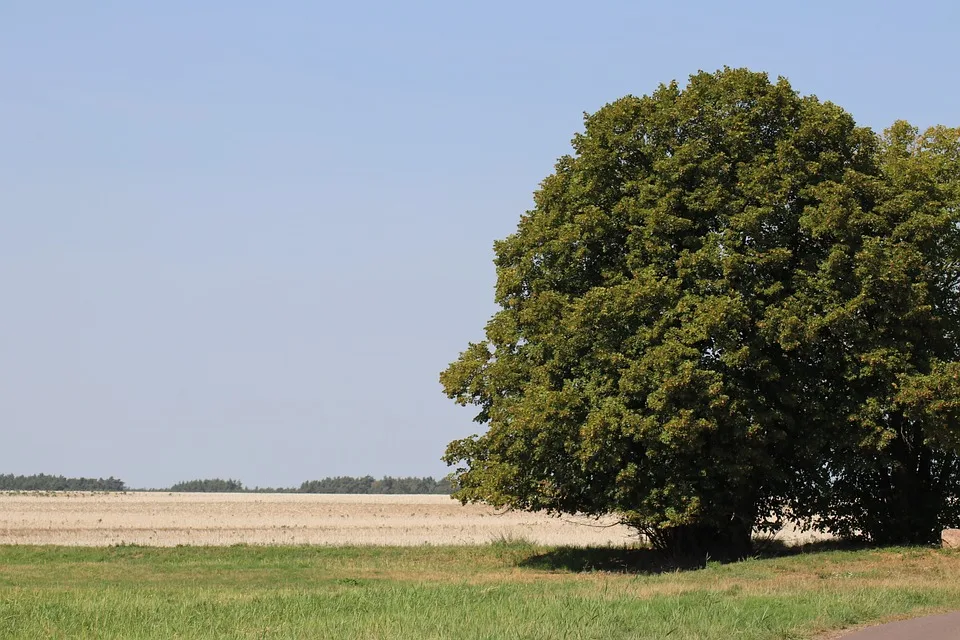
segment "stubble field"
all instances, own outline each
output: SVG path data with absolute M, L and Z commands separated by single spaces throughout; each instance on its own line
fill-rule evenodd
M 241 544 L 264 545 L 361 545 L 392 546 L 484 544 L 499 541 L 524 540 L 541 546 L 620 546 L 638 541 L 631 529 L 616 524 L 614 520 L 571 516 L 557 517 L 519 512 L 501 512 L 486 506 L 462 504 L 445 496 L 421 495 L 228 494 L 129 492 L 125 493 L 0 493 L 0 544 L 102 546 L 129 544 L 152 546 L 200 545 L 211 546 Z M 788 542 L 806 542 L 816 537 L 788 530 L 779 536 Z
M 549 516 L 515 512 L 502 513 L 486 506 L 464 505 L 445 496 L 425 495 L 224 494 L 127 492 L 106 494 L 60 492 L 48 494 L 8 494 L 0 496 L 0 544 L 40 544 L 94 546 L 133 544 L 154 546 L 251 544 L 256 545 L 387 545 L 394 546 L 483 544 L 498 540 L 524 539 L 543 545 L 619 545 L 637 541 L 630 530 L 611 521 L 579 517 L 554 518 Z

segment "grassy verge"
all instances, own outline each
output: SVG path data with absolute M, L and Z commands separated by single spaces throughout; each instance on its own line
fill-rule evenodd
M 724 564 L 711 563 L 699 570 L 668 570 L 647 551 L 547 549 L 516 542 L 482 547 L 350 548 L 307 547 L 143 548 L 0 547 L 0 638 L 283 638 L 496 639 L 619 638 L 722 639 L 811 638 L 821 633 L 867 622 L 960 607 L 960 552 L 923 549 L 898 549 L 818 552 Z

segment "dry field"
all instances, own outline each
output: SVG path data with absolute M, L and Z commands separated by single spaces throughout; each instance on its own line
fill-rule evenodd
M 94 546 L 133 544 L 156 546 L 253 544 L 258 545 L 392 545 L 396 546 L 482 544 L 498 540 L 522 539 L 545 545 L 603 546 L 637 542 L 633 532 L 608 520 L 566 516 L 561 518 L 518 512 L 501 513 L 487 506 L 463 505 L 445 496 L 413 495 L 234 494 L 130 492 L 105 494 L 101 493 L 0 493 L 0 544 L 44 544 Z M 812 535 L 786 532 L 777 537 L 791 541 L 811 540 Z

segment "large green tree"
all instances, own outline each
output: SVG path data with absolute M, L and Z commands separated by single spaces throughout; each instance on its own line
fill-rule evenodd
M 842 532 L 862 532 L 867 519 L 848 504 L 867 505 L 861 477 L 895 476 L 908 493 L 936 474 L 938 523 L 949 517 L 950 496 L 956 497 L 958 429 L 957 332 L 957 130 L 938 129 L 926 137 L 899 123 L 882 139 L 835 105 L 797 94 L 783 78 L 772 84 L 764 73 L 727 69 L 692 76 L 687 86 L 662 85 L 650 96 L 622 98 L 585 117 L 585 129 L 535 193 L 535 208 L 523 215 L 516 233 L 495 244 L 499 310 L 486 326 L 486 340 L 470 345 L 440 377 L 447 394 L 460 403 L 476 405 L 486 433 L 450 443 L 445 458 L 456 469 L 457 498 L 523 509 L 617 515 L 660 546 L 674 551 L 734 555 L 749 553 L 751 531 L 793 517 L 821 515 L 820 525 Z M 914 477 L 897 471 L 898 446 L 915 453 L 918 443 L 930 450 Z M 880 500 L 892 508 L 898 489 Z
M 879 140 L 876 153 L 878 172 L 871 180 L 837 185 L 822 196 L 823 205 L 810 209 L 802 220 L 812 236 L 830 246 L 830 254 L 814 275 L 812 289 L 794 297 L 790 331 L 800 343 L 795 351 L 797 359 L 809 358 L 812 344 L 824 354 L 824 369 L 834 373 L 818 385 L 822 393 L 830 396 L 837 418 L 824 466 L 825 478 L 795 504 L 795 513 L 816 518 L 823 527 L 846 536 L 861 536 L 879 543 L 937 543 L 943 526 L 960 526 L 960 284 L 960 129 L 933 127 L 922 134 L 905 122 L 896 122 Z

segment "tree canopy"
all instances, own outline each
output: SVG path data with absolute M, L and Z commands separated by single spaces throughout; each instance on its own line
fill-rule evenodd
M 485 433 L 450 443 L 444 459 L 455 467 L 456 497 L 520 509 L 618 515 L 663 548 L 740 555 L 750 551 L 750 531 L 797 518 L 845 535 L 897 541 L 929 541 L 942 524 L 958 521 L 960 373 L 957 291 L 960 280 L 960 130 L 937 127 L 923 133 L 900 121 L 880 137 L 835 104 L 796 93 L 787 81 L 742 69 L 692 75 L 685 88 L 674 81 L 643 97 L 626 96 L 585 117 L 585 128 L 534 194 L 535 207 L 521 217 L 516 233 L 495 243 L 498 311 L 486 324 L 486 340 L 471 344 L 440 376 L 447 396 L 476 408 Z

